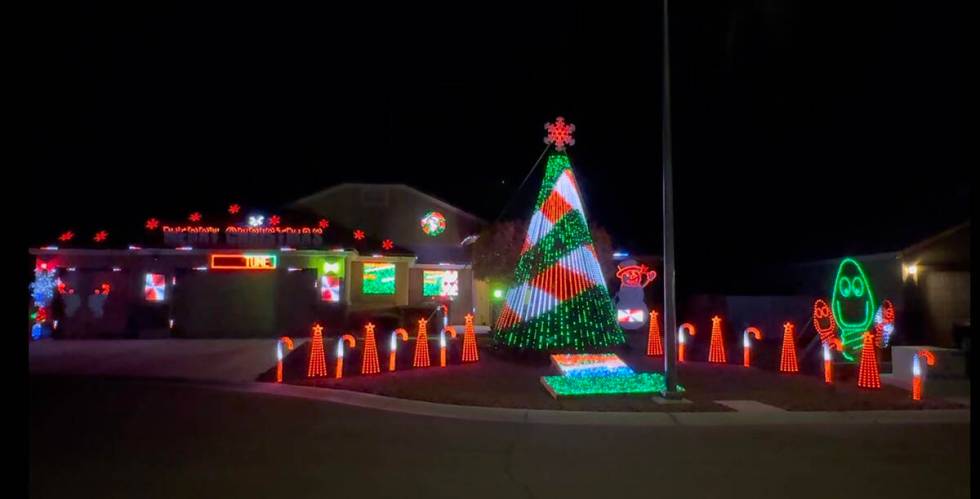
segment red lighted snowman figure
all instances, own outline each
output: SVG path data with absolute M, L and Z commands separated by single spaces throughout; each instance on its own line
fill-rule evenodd
M 616 275 L 621 281 L 621 285 L 616 297 L 617 319 L 621 327 L 631 330 L 643 327 L 646 323 L 649 310 L 644 301 L 643 289 L 655 279 L 657 273 L 643 264 L 638 264 L 633 260 L 627 260 L 618 265 Z

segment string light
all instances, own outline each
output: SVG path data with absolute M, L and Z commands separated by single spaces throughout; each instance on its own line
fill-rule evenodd
M 231 214 L 237 214 L 240 210 L 240 205 L 236 204 L 231 204 L 228 209 L 228 213 Z
M 569 145 L 574 145 L 575 141 L 572 135 L 575 130 L 575 124 L 566 123 L 563 117 L 557 116 L 554 123 L 546 123 L 544 127 L 547 132 L 544 143 L 552 145 L 558 151 L 562 151 Z
M 358 229 L 353 231 L 353 237 L 354 239 L 359 241 L 364 239 L 365 238 L 365 234 L 363 230 Z
M 356 343 L 354 336 L 350 334 L 345 334 L 338 338 L 336 350 L 337 361 L 335 373 L 335 378 L 338 379 L 342 378 L 343 372 L 344 344 L 347 343 L 348 347 L 352 349 L 355 347 Z
M 389 357 L 389 372 L 392 372 L 396 370 L 397 339 L 400 337 L 404 343 L 408 341 L 408 334 L 406 330 L 402 328 L 398 328 L 391 333 L 391 336 L 389 348 L 390 352 Z
M 796 373 L 799 371 L 798 367 L 794 335 L 795 326 L 789 322 L 784 323 L 784 332 L 783 339 L 780 362 L 780 372 L 787 373 Z
M 149 230 L 154 230 L 158 228 L 159 224 L 159 220 L 155 218 L 150 218 L 146 221 L 145 226 L 145 228 Z
M 427 323 L 425 319 L 420 319 L 418 323 L 418 331 L 417 335 L 413 361 L 413 367 L 429 367 L 431 363 L 428 345 L 426 327 L 427 329 Z
M 880 389 L 881 385 L 878 363 L 874 345 L 874 338 L 873 334 L 866 331 L 862 337 L 863 343 L 860 360 L 857 386 L 861 388 L 872 389 Z
M 722 335 L 720 323 L 721 323 L 721 318 L 715 315 L 712 319 L 712 328 L 709 346 L 709 354 L 708 363 L 727 363 L 727 356 L 725 351 L 724 342 Z
M 648 333 L 648 337 L 646 353 L 647 356 L 659 356 L 663 355 L 663 346 L 661 337 L 661 333 L 659 321 L 659 313 L 655 310 L 650 310 L 650 324 Z
M 920 357 L 925 359 L 928 366 L 934 366 L 936 362 L 936 358 L 932 352 L 924 349 L 917 352 L 913 357 L 913 365 L 912 370 L 913 376 L 912 395 L 912 399 L 916 401 L 920 401 L 922 396 L 923 386 L 922 373 L 920 363 Z
M 308 365 L 307 377 L 323 377 L 327 375 L 327 368 L 325 358 L 322 332 L 324 328 L 317 323 L 312 328 L 312 337 Z
M 750 357 L 751 343 L 750 338 L 754 337 L 757 341 L 761 341 L 762 337 L 762 333 L 759 329 L 749 326 L 743 332 L 743 367 L 750 367 Z
M 862 346 L 863 333 L 871 328 L 874 316 L 874 307 L 876 303 L 870 282 L 863 267 L 853 258 L 844 258 L 839 265 L 832 293 L 831 306 L 844 348 L 842 352 L 843 357 L 849 361 L 854 361 Z
M 473 323 L 473 314 L 467 314 L 463 317 L 465 322 L 461 361 L 465 363 L 470 362 L 475 362 L 479 361 L 479 356 L 476 343 L 475 330 Z
M 199 212 L 194 212 L 189 215 L 188 220 L 192 222 L 199 222 L 202 218 L 202 214 Z
M 294 346 L 292 339 L 287 336 L 282 336 L 277 342 L 276 346 L 277 364 L 277 368 L 276 383 L 283 383 L 283 352 L 282 348 L 284 344 L 290 352 Z
M 678 362 L 685 362 L 685 355 L 686 339 L 687 333 L 694 337 L 696 333 L 695 327 L 690 323 L 682 323 L 678 329 Z
M 440 367 L 446 367 L 446 357 L 447 341 L 445 333 L 449 332 L 451 339 L 456 339 L 457 335 L 455 328 L 448 326 L 440 331 Z
M 663 375 L 656 373 L 636 373 L 615 354 L 552 354 L 551 361 L 563 375 L 557 376 L 542 376 L 541 382 L 553 397 L 610 394 L 629 394 L 662 392 L 665 388 Z
M 93 236 L 93 240 L 98 243 L 102 243 L 106 240 L 108 236 L 108 232 L 104 230 L 100 230 Z
M 362 350 L 362 360 L 361 375 L 373 374 L 377 374 L 381 372 L 376 345 L 375 332 L 374 333 L 375 326 L 369 322 L 365 326 L 364 346 Z
M 895 310 L 891 301 L 886 299 L 882 302 L 875 315 L 874 320 L 875 342 L 876 347 L 880 349 L 887 348 L 890 344 L 894 331 Z
M 598 261 L 569 159 L 565 153 L 553 153 L 548 158 L 545 175 L 527 231 L 526 249 L 520 257 L 514 271 L 514 286 L 508 290 L 505 303 L 495 325 L 494 342 L 514 350 L 558 351 L 582 351 L 603 348 L 624 343 L 626 338 L 618 322 Z
M 446 230 L 447 223 L 445 216 L 436 211 L 429 211 L 420 220 L 421 229 L 427 236 L 434 237 L 440 235 Z
M 815 330 L 817 331 L 822 342 L 827 343 L 834 335 L 836 328 L 836 322 L 832 311 L 829 305 L 822 299 L 818 299 L 814 302 L 813 313 L 813 322 Z
M 71 231 L 64 231 L 58 238 L 59 241 L 64 242 L 70 241 L 74 237 L 74 233 Z

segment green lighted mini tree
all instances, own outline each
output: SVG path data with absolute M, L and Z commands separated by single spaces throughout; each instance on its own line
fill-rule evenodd
M 626 342 L 625 337 L 616 320 L 614 310 L 598 260 L 569 158 L 565 152 L 565 146 L 575 144 L 571 134 L 575 127 L 558 117 L 555 123 L 544 125 L 549 132 L 545 142 L 555 147 L 548 157 L 545 174 L 514 274 L 513 285 L 508 291 L 503 309 L 495 325 L 494 340 L 498 345 L 522 351 L 571 352 L 596 351 Z

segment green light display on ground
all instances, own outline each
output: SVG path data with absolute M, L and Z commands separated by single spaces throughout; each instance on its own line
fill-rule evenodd
M 659 393 L 665 391 L 665 383 L 664 376 L 659 373 L 636 373 L 624 375 L 596 376 L 541 376 L 541 382 L 554 397 L 600 395 L 635 394 Z M 683 391 L 682 387 L 678 386 L 678 390 Z
M 396 273 L 396 269 L 395 264 L 389 263 L 364 263 L 362 290 L 364 295 L 393 295 L 396 291 L 396 285 L 395 281 Z

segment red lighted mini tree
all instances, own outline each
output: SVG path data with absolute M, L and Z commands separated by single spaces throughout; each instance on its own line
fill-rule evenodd
M 799 371 L 798 367 L 794 335 L 794 330 L 795 326 L 792 323 L 788 322 L 784 324 L 784 331 L 780 364 L 780 372 L 789 373 L 796 373 Z
M 881 385 L 878 363 L 874 342 L 874 335 L 866 331 L 863 335 L 863 343 L 860 360 L 857 386 L 861 388 L 872 389 L 880 389 Z
M 370 322 L 365 325 L 365 330 L 364 345 L 362 349 L 362 359 L 361 374 L 377 374 L 381 372 L 377 350 L 375 335 L 375 326 Z
M 413 361 L 413 367 L 429 367 L 431 363 L 428 345 L 426 327 L 427 329 L 427 321 L 424 319 L 420 319 L 418 325 L 418 330 Z
M 727 358 L 720 326 L 721 322 L 721 318 L 715 315 L 712 319 L 712 327 L 709 350 L 709 363 L 727 363 Z
M 325 358 L 322 333 L 324 328 L 317 323 L 313 325 L 312 332 L 313 334 L 311 342 L 307 377 L 323 377 L 327 375 L 327 370 Z
M 659 356 L 663 355 L 663 347 L 659 322 L 659 315 L 657 311 L 651 310 L 649 315 L 650 321 L 646 354 L 648 356 Z
M 479 360 L 479 356 L 476 344 L 475 331 L 472 314 L 465 314 L 465 322 L 463 343 L 462 350 L 462 362 L 476 362 Z

